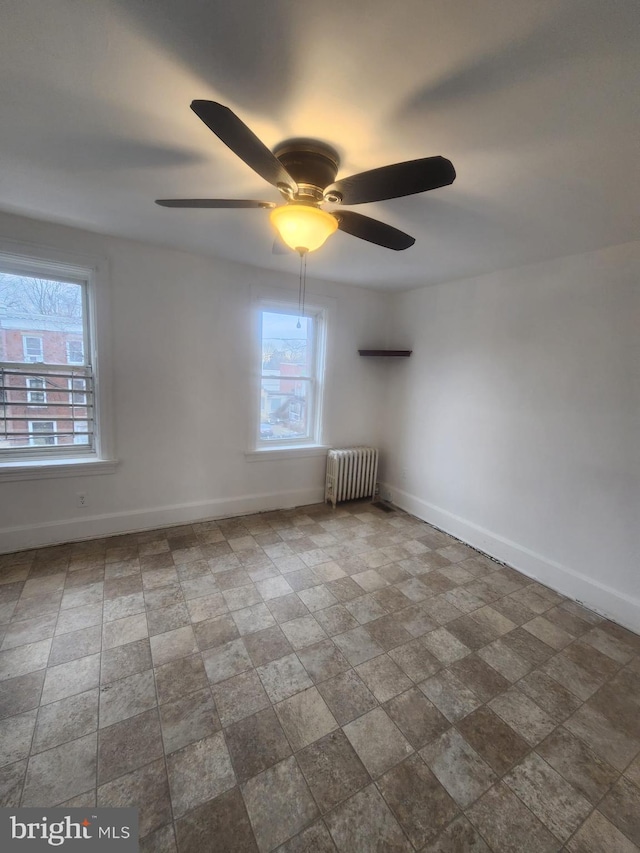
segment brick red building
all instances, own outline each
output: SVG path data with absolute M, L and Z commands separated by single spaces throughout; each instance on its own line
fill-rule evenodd
M 0 447 L 13 448 L 34 445 L 85 445 L 89 443 L 88 415 L 91 399 L 90 380 L 86 377 L 83 326 L 78 319 L 46 315 L 28 315 L 10 312 L 5 309 L 0 312 Z

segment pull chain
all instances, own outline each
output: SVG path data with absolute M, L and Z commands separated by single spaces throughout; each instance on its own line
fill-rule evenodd
M 306 250 L 298 249 L 300 256 L 299 287 L 299 301 L 298 299 L 299 317 L 296 326 L 299 330 L 301 327 L 301 318 L 304 313 L 306 292 L 306 278 L 307 258 L 307 254 Z

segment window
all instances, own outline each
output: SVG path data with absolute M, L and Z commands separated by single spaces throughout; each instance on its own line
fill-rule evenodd
M 13 257 L 4 264 L 5 256 L 0 257 L 0 463 L 33 459 L 54 458 L 76 459 L 79 455 L 90 454 L 97 457 L 94 388 L 91 301 L 89 297 L 90 270 Z
M 321 443 L 321 402 L 324 344 L 324 310 L 317 309 L 299 314 L 295 306 L 271 305 L 260 308 L 260 356 L 259 423 L 256 444 L 258 448 L 297 446 Z
M 29 442 L 31 446 L 51 446 L 56 444 L 58 439 L 57 434 L 57 425 L 55 421 L 48 421 L 38 420 L 38 421 L 28 421 L 29 433 Z
M 28 391 L 27 392 L 27 402 L 30 404 L 41 404 L 46 403 L 46 383 L 43 377 L 27 377 L 26 382 Z
M 82 340 L 71 340 L 66 341 L 67 363 L 72 364 L 84 364 L 84 349 Z
M 82 378 L 72 378 L 68 380 L 68 387 L 70 391 L 70 401 L 73 406 L 85 406 L 87 402 L 86 385 L 86 379 Z
M 43 347 L 43 340 L 41 337 L 22 335 L 23 347 L 24 361 L 29 363 L 42 362 L 44 361 Z
M 89 426 L 88 421 L 80 421 L 76 420 L 73 424 L 74 430 L 73 443 L 76 445 L 85 445 L 89 443 L 90 436 L 88 433 Z

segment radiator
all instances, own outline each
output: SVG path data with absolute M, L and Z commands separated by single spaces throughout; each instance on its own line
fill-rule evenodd
M 329 451 L 327 459 L 325 494 L 325 501 L 331 501 L 334 508 L 337 502 L 365 497 L 374 497 L 377 478 L 378 460 L 378 449 L 369 447 L 352 447 L 354 448 L 334 449 Z

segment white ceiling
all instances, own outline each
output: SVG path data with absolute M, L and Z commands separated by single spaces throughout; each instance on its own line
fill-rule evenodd
M 637 163 L 640 14 L 637 0 L 204 0 L 3 0 L 0 15 L 0 209 L 210 254 L 266 268 L 297 271 L 297 256 L 272 256 L 273 233 L 265 210 L 189 211 L 161 209 L 152 202 L 157 197 L 247 197 L 279 201 L 279 194 L 232 154 L 188 108 L 192 99 L 215 99 L 231 107 L 270 147 L 291 136 L 314 136 L 334 144 L 342 155 L 341 176 L 407 159 L 440 154 L 452 159 L 458 175 L 455 185 L 428 193 L 354 208 L 415 235 L 416 245 L 398 254 L 339 233 L 309 259 L 309 275 L 385 289 L 398 289 L 445 281 L 626 242 L 640 237 L 639 176 Z

